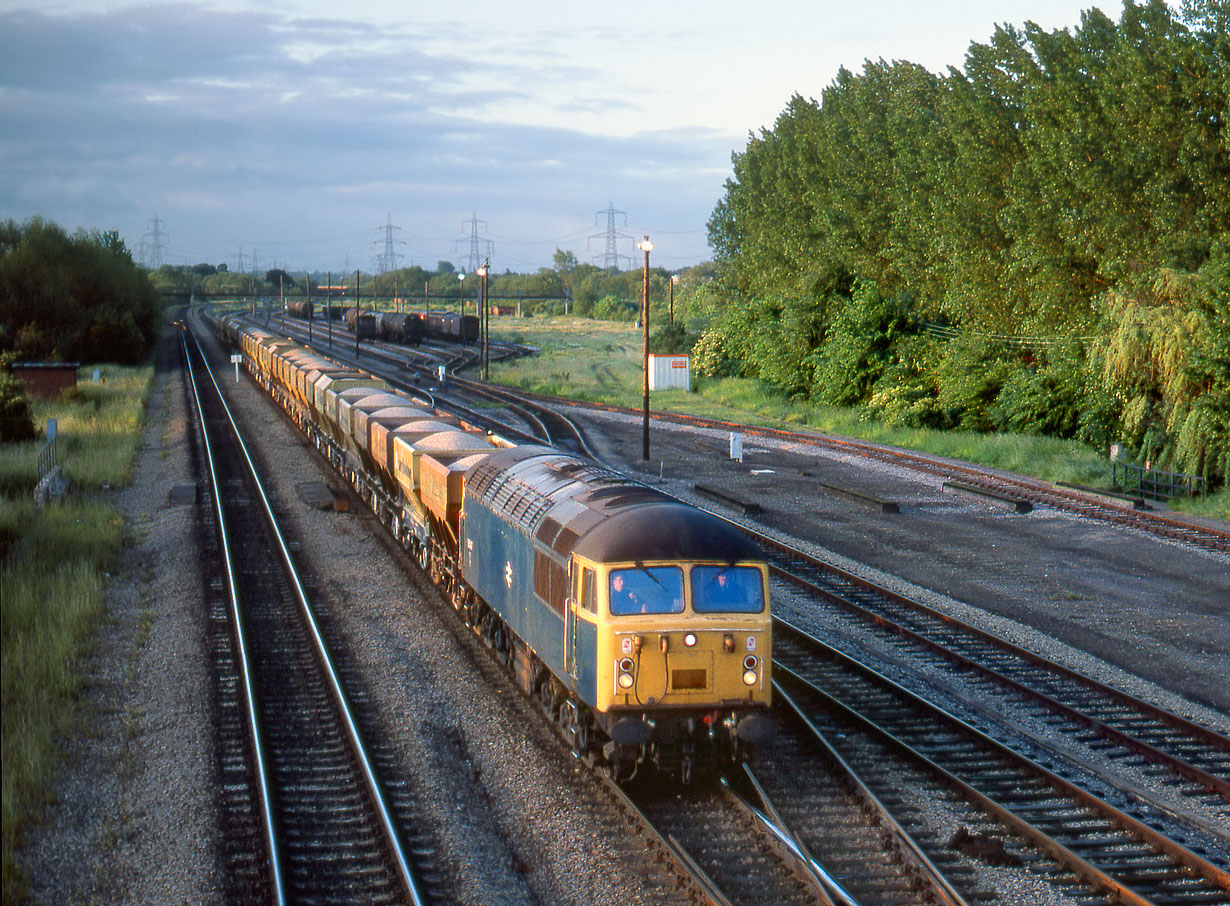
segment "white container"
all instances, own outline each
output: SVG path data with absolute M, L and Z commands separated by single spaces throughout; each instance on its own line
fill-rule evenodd
M 690 391 L 690 361 L 688 355 L 652 355 L 648 356 L 649 362 L 648 373 L 650 390 L 679 390 Z

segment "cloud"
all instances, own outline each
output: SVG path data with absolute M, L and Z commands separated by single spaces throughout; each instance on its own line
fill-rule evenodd
M 118 228 L 135 248 L 150 218 L 160 215 L 176 251 L 189 261 L 220 259 L 241 243 L 278 247 L 284 256 L 320 254 L 313 236 L 360 235 L 382 223 L 387 212 L 421 238 L 417 256 L 422 264 L 452 256 L 461 221 L 476 212 L 504 234 L 526 235 L 525 262 L 549 262 L 561 221 L 581 235 L 594 208 L 612 198 L 645 222 L 701 224 L 714 204 L 729 157 L 730 140 L 711 130 L 674 130 L 612 136 L 584 128 L 585 122 L 635 108 L 628 98 L 595 91 L 586 67 L 493 51 L 488 55 L 450 52 L 440 25 L 427 29 L 176 4 L 67 15 L 18 10 L 0 13 L 0 210 L 4 217 L 49 216 L 67 227 Z M 365 255 L 364 241 L 352 239 L 344 255 Z M 705 257 L 704 242 L 693 238 L 689 256 Z

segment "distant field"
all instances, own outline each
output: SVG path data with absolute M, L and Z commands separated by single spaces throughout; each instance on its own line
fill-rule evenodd
M 785 400 L 757 382 L 745 379 L 693 379 L 693 393 L 677 391 L 653 394 L 651 409 L 778 427 L 801 428 L 957 458 L 1050 481 L 1065 481 L 1109 490 L 1110 468 L 1107 459 L 1080 443 L 1031 435 L 943 431 L 887 425 L 864 417 L 860 410 Z M 641 406 L 641 334 L 632 325 L 571 317 L 492 319 L 492 340 L 522 343 L 540 348 L 540 355 L 490 366 L 493 381 L 541 393 L 632 407 Z M 1224 489 L 1206 499 L 1176 502 L 1175 509 L 1230 521 L 1230 491 Z

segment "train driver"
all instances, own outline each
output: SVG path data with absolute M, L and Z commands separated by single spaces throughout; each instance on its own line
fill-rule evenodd
M 631 569 L 613 570 L 610 575 L 610 612 L 614 615 L 682 613 L 684 604 L 682 572 L 678 567 L 638 567 Z

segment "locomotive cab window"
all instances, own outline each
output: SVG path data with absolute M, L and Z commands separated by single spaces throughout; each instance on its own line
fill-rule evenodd
M 682 614 L 684 607 L 683 573 L 680 567 L 667 567 L 639 567 L 611 570 L 609 577 L 609 601 L 611 614 L 616 616 L 638 614 Z
M 577 586 L 575 597 L 581 607 L 586 611 L 592 613 L 597 613 L 597 582 L 596 571 L 591 568 L 583 568 L 578 571 Z
M 692 607 L 696 613 L 760 613 L 764 607 L 762 573 L 758 569 L 751 567 L 721 566 L 695 566 L 691 572 Z

